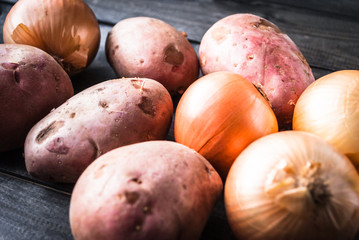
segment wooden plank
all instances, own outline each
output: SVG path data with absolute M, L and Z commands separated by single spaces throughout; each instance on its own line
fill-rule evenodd
M 317 12 L 325 12 L 332 15 L 334 14 L 343 16 L 347 16 L 353 18 L 359 18 L 359 1 L 355 0 L 340 0 L 342 1 L 334 0 L 304 0 L 300 1 L 296 0 L 255 0 L 257 1 L 249 0 L 237 0 L 234 2 L 241 3 L 252 4 L 257 5 L 268 4 L 268 3 L 272 5 L 275 4 L 283 6 L 289 6 L 292 8 L 300 9 L 313 10 Z M 157 0 L 157 2 L 174 2 L 174 4 L 182 5 L 189 2 L 199 2 L 207 4 L 213 4 L 216 2 L 220 4 L 226 4 L 234 1 L 223 0 L 225 1 L 207 0 L 203 0 L 199 1 L 193 0 L 187 0 L 183 1 L 179 0 Z M 104 0 L 110 5 L 115 5 L 119 4 L 119 0 Z M 90 2 L 95 5 L 99 3 L 104 2 L 103 0 L 85 0 L 86 2 Z M 3 0 L 1 1 L 13 4 L 17 2 L 17 0 Z
M 232 1 L 223 1 L 219 3 L 215 1 L 207 1 L 205 2 L 193 1 L 183 3 L 178 1 L 153 1 L 135 0 L 130 2 L 126 1 L 116 2 L 110 1 L 86 0 L 94 11 L 102 26 L 106 26 L 110 28 L 119 21 L 125 18 L 143 15 L 162 19 L 180 30 L 186 31 L 192 43 L 198 44 L 206 30 L 215 22 L 221 18 L 239 12 L 249 12 L 264 17 L 278 25 L 281 29 L 289 35 L 301 50 L 311 66 L 315 68 L 333 71 L 344 69 L 359 69 L 359 62 L 356 60 L 359 55 L 359 47 L 356 40 L 359 39 L 359 33 L 356 29 L 359 22 L 358 17 L 349 17 L 345 15 L 336 14 L 334 18 L 332 14 L 325 11 L 312 11 L 312 5 L 304 4 L 299 4 L 303 8 L 296 8 L 298 4 L 278 4 L 282 1 L 246 1 L 237 3 Z M 111 69 L 96 66 L 96 69 L 89 69 L 91 74 L 86 75 L 98 79 L 110 78 L 114 76 Z M 101 46 L 103 47 L 108 30 L 101 30 Z M 352 9 L 359 11 L 358 6 L 359 4 L 351 2 Z M 106 59 L 101 56 L 100 62 L 105 63 Z M 5 8 L 1 16 L 4 20 L 4 14 L 7 12 Z M 17 2 L 9 0 L 8 3 Z M 100 52 L 104 51 L 100 47 Z M 319 73 L 315 76 L 321 76 Z M 343 8 L 348 5 L 344 4 Z
M 359 19 L 359 1 L 355 0 L 347 0 L 343 1 L 333 0 L 314 0 L 316 1 L 308 0 L 301 1 L 295 0 L 269 0 L 266 2 L 276 3 L 279 5 L 287 5 L 297 9 L 300 8 L 309 10 L 313 10 L 317 12 L 325 12 L 334 15 L 348 16 L 349 17 Z
M 311 19 L 313 14 L 303 17 L 303 13 L 295 13 L 294 15 L 290 12 L 280 18 L 276 15 L 271 17 L 269 13 L 262 14 L 262 16 L 272 20 L 274 22 L 278 22 L 280 27 L 287 30 L 288 34 L 297 44 L 305 55 L 313 70 L 314 76 L 318 78 L 333 71 L 343 69 L 352 69 L 359 68 L 359 63 L 355 60 L 357 51 L 359 55 L 359 51 L 356 39 L 359 38 L 358 32 L 354 31 L 356 23 L 343 21 L 336 24 L 330 24 L 331 27 L 327 33 L 324 30 L 318 31 L 318 27 L 312 28 L 312 22 L 318 22 L 317 19 Z M 108 32 L 116 22 L 125 18 L 130 17 L 139 16 L 138 12 L 143 11 L 143 4 L 132 2 L 133 5 L 131 9 L 138 9 L 131 12 L 122 13 L 120 9 L 129 9 L 128 5 L 119 6 L 117 3 L 113 8 L 109 1 L 102 2 L 94 1 L 89 3 L 94 10 L 101 24 L 101 46 L 98 53 L 97 58 L 88 70 L 75 77 L 75 88 L 79 84 L 79 89 L 89 86 L 82 83 L 96 83 L 106 79 L 110 79 L 116 77 L 112 70 L 108 68 L 104 51 L 104 43 Z M 197 4 L 187 6 L 183 12 L 190 11 L 189 17 L 185 16 L 179 21 L 167 12 L 162 14 L 148 14 L 149 16 L 160 18 L 168 22 L 174 26 L 179 30 L 183 30 L 187 32 L 196 32 L 196 35 L 190 33 L 189 39 L 197 53 L 198 53 L 200 39 L 207 29 L 217 20 L 231 13 L 229 10 L 219 10 L 217 13 L 218 17 L 209 23 L 208 20 L 200 25 L 196 25 L 202 22 L 196 22 L 194 27 L 192 23 L 199 19 L 191 19 L 193 15 L 193 9 L 198 9 Z M 158 1 L 155 7 L 157 10 L 168 11 L 172 8 L 178 8 L 178 3 L 166 3 L 172 5 L 172 7 L 164 6 L 163 1 Z M 299 29 L 292 28 L 293 22 L 301 26 Z M 321 24 L 325 25 L 326 20 L 319 17 Z M 229 2 L 227 8 L 234 12 L 232 6 Z M 316 32 L 315 40 L 310 32 Z M 305 21 L 298 23 L 297 19 L 304 19 Z M 335 35 L 337 32 L 341 32 L 340 36 Z M 281 12 L 288 12 L 284 8 Z M 190 19 L 190 24 L 188 21 L 183 19 Z M 268 8 L 264 4 L 262 7 Z M 347 32 L 347 26 L 350 32 Z
M 10 10 L 12 6 L 12 4 L 2 2 L 1 0 L 0 2 L 0 24 L 1 22 L 0 27 L 0 42 L 3 43 L 3 24 L 7 15 L 7 14 Z
M 74 184 L 56 183 L 45 182 L 34 178 L 30 176 L 26 170 L 24 157 L 23 154 L 23 149 L 11 151 L 0 153 L 0 174 L 6 174 L 7 176 L 17 178 L 26 181 L 32 182 L 44 188 L 51 189 L 54 191 L 62 192 L 67 194 L 71 194 Z
M 189 35 L 189 39 L 194 43 L 199 43 L 203 35 L 210 26 L 218 20 L 231 14 L 238 13 L 252 13 L 263 17 L 278 25 L 282 30 L 288 34 L 301 50 L 311 66 L 321 69 L 332 71 L 344 69 L 359 69 L 359 62 L 356 60 L 359 55 L 359 47 L 357 41 L 359 34 L 357 27 L 359 21 L 358 17 L 349 17 L 345 15 L 336 14 L 334 18 L 331 13 L 324 11 L 320 12 L 305 8 L 294 8 L 298 5 L 279 5 L 281 4 L 262 1 L 234 2 L 235 1 L 185 2 L 171 1 L 167 2 L 161 1 L 154 1 L 134 0 L 130 2 L 119 2 L 115 4 L 111 1 L 86 0 L 94 11 L 100 22 L 112 25 L 125 18 L 139 16 L 146 16 L 158 18 L 167 22 L 179 30 L 183 30 Z M 357 7 L 359 4 L 353 4 Z
M 188 1 L 184 3 L 180 1 L 167 1 L 159 0 L 148 1 L 144 0 L 122 1 L 110 1 L 86 0 L 94 11 L 100 22 L 111 25 L 125 18 L 137 16 L 148 16 L 162 19 L 178 29 L 186 31 L 193 43 L 199 43 L 206 30 L 215 22 L 221 18 L 236 13 L 248 12 L 264 17 L 278 25 L 281 29 L 289 35 L 302 51 L 311 66 L 332 71 L 344 69 L 359 69 L 359 62 L 355 60 L 359 55 L 359 48 L 357 41 L 359 34 L 357 27 L 359 20 L 359 1 L 352 0 L 342 1 L 324 0 L 316 1 L 296 1 L 292 0 L 288 2 L 275 0 L 267 1 L 241 1 L 237 2 L 231 1 Z M 12 3 L 17 2 L 14 0 L 2 1 Z M 107 37 L 103 33 L 102 38 Z M 1 12 L 6 13 L 6 10 Z
M 68 212 L 70 196 L 63 194 L 11 177 L 4 175 L 0 173 L 0 239 L 10 239 L 14 240 L 21 239 L 72 239 L 68 218 Z
M 66 194 L 48 189 L 29 182 L 0 173 L 0 239 L 22 240 L 23 239 L 72 239 L 71 231 L 69 223 L 69 215 L 70 194 Z M 223 197 L 222 197 L 215 207 L 206 225 L 201 238 L 203 240 L 235 240 L 234 236 L 231 231 L 225 215 Z
M 47 239 L 51 240 L 64 239 L 73 239 L 69 223 L 69 213 L 70 195 L 53 191 L 20 179 L 15 178 L 0 173 L 0 239 L 22 240 L 25 239 Z M 235 240 L 234 234 L 231 230 L 226 217 L 224 203 L 223 196 L 216 205 L 209 218 L 202 234 L 200 240 Z M 359 234 L 355 239 L 359 240 Z
M 260 2 L 239 3 L 229 2 L 214 3 L 186 2 L 185 6 L 181 7 L 178 2 L 172 2 L 164 3 L 160 0 L 145 4 L 141 1 L 132 1 L 131 10 L 124 3 L 115 5 L 114 10 L 109 10 L 111 2 L 105 1 L 99 3 L 94 0 L 89 2 L 93 7 L 99 19 L 105 22 L 113 24 L 124 18 L 142 15 L 159 18 L 169 23 L 178 29 L 183 30 L 189 35 L 189 39 L 194 43 L 199 43 L 203 35 L 210 26 L 216 21 L 231 14 L 249 12 L 263 17 L 278 25 L 282 30 L 288 34 L 301 50 L 311 66 L 315 68 L 326 70 L 327 72 L 345 69 L 359 69 L 359 62 L 356 60 L 359 55 L 359 47 L 357 43 L 359 36 L 357 29 L 358 20 L 342 16 L 334 17 L 326 12 L 317 12 L 294 8 L 290 6 L 276 5 Z M 324 75 L 315 73 L 316 77 Z

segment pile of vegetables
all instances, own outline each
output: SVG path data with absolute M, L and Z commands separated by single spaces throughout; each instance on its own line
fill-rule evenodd
M 91 9 L 83 0 L 19 0 L 10 11 L 4 24 L 4 44 L 0 44 L 0 100 L 3 104 L 0 108 L 0 152 L 23 148 L 26 168 L 32 177 L 45 181 L 75 183 L 70 205 L 70 224 L 74 239 L 199 239 L 213 208 L 223 195 L 229 225 L 238 239 L 352 239 L 359 229 L 359 137 L 356 133 L 359 126 L 359 70 L 343 70 L 329 74 L 315 81 L 310 67 L 294 42 L 275 25 L 267 20 L 252 14 L 235 14 L 221 19 L 208 29 L 201 42 L 198 56 L 184 34 L 161 20 L 147 17 L 138 17 L 121 20 L 107 35 L 105 52 L 109 64 L 119 76 L 89 87 L 75 95 L 70 76 L 85 70 L 97 54 L 100 35 L 98 23 Z M 173 120 L 175 142 L 166 140 Z M 173 96 L 180 96 L 179 103 L 174 110 Z M 204 75 L 198 79 L 200 69 Z M 25 14 L 34 10 L 37 14 Z

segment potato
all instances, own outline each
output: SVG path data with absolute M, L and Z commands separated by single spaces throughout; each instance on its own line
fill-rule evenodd
M 193 150 L 178 143 L 167 141 L 150 141 L 122 147 L 115 149 L 100 157 L 87 168 L 81 176 L 75 186 L 72 194 L 69 213 L 72 232 L 75 239 L 107 239 L 130 240 L 134 239 L 179 240 L 199 239 L 208 218 L 223 189 L 222 182 L 218 174 L 205 158 Z
M 27 171 L 34 177 L 45 181 L 62 182 L 75 182 L 86 167 L 95 159 L 104 153 L 120 146 L 143 141 L 162 139 L 166 137 L 170 126 L 173 113 L 173 105 L 171 97 L 167 90 L 157 81 L 149 79 L 127 78 L 129 79 L 115 79 L 102 82 L 82 91 L 71 98 L 40 121 L 30 130 L 25 142 L 25 161 Z
M 241 75 L 263 90 L 271 105 L 277 117 L 280 129 L 290 129 L 295 104 L 303 91 L 314 79 L 311 69 L 306 60 L 294 42 L 274 24 L 260 17 L 250 14 L 235 14 L 226 17 L 220 20 L 210 27 L 201 40 L 199 51 L 199 56 L 202 73 L 206 74 L 217 71 L 231 71 Z
M 106 55 L 108 61 L 116 73 L 120 77 L 144 77 L 154 79 L 162 83 L 172 95 L 178 94 L 182 94 L 189 85 L 198 78 L 199 72 L 199 65 L 197 55 L 193 48 L 185 36 L 179 32 L 174 28 L 161 20 L 147 17 L 135 17 L 123 20 L 117 23 L 108 34 L 106 41 Z
M 0 128 L 0 152 L 3 152 L 23 147 L 26 135 L 33 125 L 50 112 L 54 108 L 59 106 L 74 94 L 72 83 L 69 77 L 59 64 L 47 53 L 37 48 L 31 46 L 16 44 L 0 44 Z

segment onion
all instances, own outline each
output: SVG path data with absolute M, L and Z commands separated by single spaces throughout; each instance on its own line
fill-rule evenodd
M 19 0 L 10 10 L 5 20 L 3 28 L 3 37 L 5 43 L 15 43 L 31 45 L 39 48 L 47 52 L 58 60 L 69 74 L 72 75 L 82 70 L 90 64 L 98 51 L 100 39 L 100 32 L 98 23 L 94 14 L 87 4 L 81 0 Z
M 359 70 L 342 70 L 327 75 L 317 80 L 308 87 L 299 98 L 294 110 L 293 121 L 293 129 L 310 132 L 326 140 L 348 156 L 359 170 Z
M 298 131 L 282 131 L 264 137 L 254 142 L 245 149 L 234 162 L 228 174 L 225 186 L 224 194 L 225 206 L 229 224 L 235 234 L 239 239 L 264 240 L 271 240 L 290 239 L 294 240 L 311 239 L 319 240 L 342 239 L 353 239 L 359 227 L 359 175 L 347 157 L 321 138 L 309 133 Z
M 233 161 L 246 146 L 253 141 L 265 135 L 278 131 L 278 123 L 273 111 L 268 103 L 265 99 L 249 81 L 237 74 L 228 72 L 215 72 L 202 77 L 193 83 L 185 92 L 179 102 L 176 110 L 174 128 L 175 140 L 193 149 L 201 154 L 210 162 L 224 179 Z

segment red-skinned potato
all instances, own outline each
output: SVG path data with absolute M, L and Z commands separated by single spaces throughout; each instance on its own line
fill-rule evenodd
M 7 151 L 23 147 L 26 136 L 31 127 L 46 115 L 54 108 L 59 106 L 74 94 L 73 86 L 69 77 L 59 64 L 47 53 L 37 48 L 31 46 L 16 44 L 0 44 L 0 109 L 0 152 Z
M 25 161 L 27 170 L 32 176 L 46 181 L 63 182 L 75 182 L 86 167 L 95 159 L 104 153 L 120 146 L 143 141 L 162 139 L 166 137 L 170 126 L 173 113 L 173 106 L 171 97 L 167 90 L 157 81 L 150 79 L 126 78 L 109 80 L 90 87 L 75 95 L 36 124 L 28 134 L 25 144 Z
M 140 240 L 150 239 L 163 240 L 195 240 L 200 238 L 202 231 L 215 204 L 222 193 L 223 185 L 218 174 L 206 159 L 192 149 L 171 141 L 148 141 L 118 148 L 107 153 L 96 160 L 87 168 L 76 183 L 71 198 L 69 215 L 72 232 L 75 240 L 107 239 Z
M 231 71 L 241 75 L 246 78 L 257 86 L 262 88 L 270 102 L 278 120 L 279 128 L 284 129 L 291 128 L 291 123 L 295 104 L 298 98 L 307 86 L 314 81 L 314 78 L 311 69 L 303 55 L 294 42 L 275 25 L 263 18 L 250 14 L 235 14 L 226 17 L 218 21 L 208 29 L 201 41 L 199 51 L 199 56 L 202 73 L 206 74 L 217 71 Z
M 199 72 L 199 65 L 197 55 L 192 46 L 183 34 L 170 25 L 163 21 L 158 19 L 146 17 L 135 17 L 122 20 L 116 24 L 108 34 L 106 42 L 106 55 L 108 61 L 116 73 L 120 77 L 144 77 L 153 79 L 162 83 L 172 95 L 179 93 L 180 94 L 194 81 L 198 78 Z

